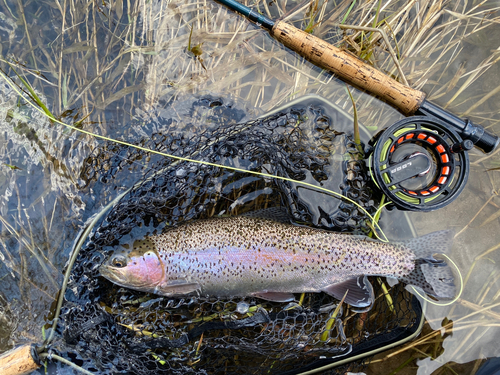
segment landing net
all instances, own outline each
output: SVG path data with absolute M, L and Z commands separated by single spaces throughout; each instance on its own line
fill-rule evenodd
M 81 174 L 80 189 L 96 202 L 108 200 L 122 192 L 130 189 L 99 223 L 82 249 L 72 271 L 58 328 L 63 339 L 52 346 L 52 350 L 91 371 L 106 374 L 186 374 L 295 373 L 328 365 L 389 344 L 415 332 L 420 321 L 421 312 L 418 302 L 400 284 L 390 289 L 383 279 L 371 279 L 377 297 L 371 312 L 358 314 L 348 306 L 323 293 L 297 294 L 293 303 L 274 303 L 255 298 L 205 299 L 194 296 L 171 298 L 138 292 L 119 287 L 99 276 L 98 268 L 121 243 L 189 221 L 223 215 L 238 215 L 275 207 L 297 224 L 356 234 L 370 234 L 370 222 L 356 205 L 288 181 L 266 178 L 216 167 L 177 161 L 110 142 L 99 146 L 87 159 Z M 238 123 L 243 114 L 219 100 L 203 99 L 193 104 L 193 116 L 203 117 L 203 127 L 158 116 L 130 127 L 141 131 L 123 131 L 122 137 L 128 141 L 150 149 L 184 157 L 276 175 L 327 187 L 352 199 L 372 214 L 381 201 L 368 176 L 363 157 L 350 136 L 352 125 L 346 117 L 332 115 L 320 105 L 295 105 L 271 116 L 250 122 Z M 358 361 L 329 371 L 341 373 L 360 369 L 364 363 Z

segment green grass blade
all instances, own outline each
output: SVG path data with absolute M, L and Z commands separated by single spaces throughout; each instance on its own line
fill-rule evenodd
M 349 15 L 356 3 L 356 0 L 354 0 L 344 16 L 343 20 L 342 20 L 341 24 L 344 24 L 347 19 Z
M 382 0 L 379 0 L 376 12 L 375 18 L 374 18 L 372 27 L 375 28 L 379 27 L 378 26 L 378 22 L 379 14 L 381 6 Z
M 363 157 L 364 153 L 363 150 L 361 146 L 361 142 L 359 129 L 358 116 L 356 105 L 355 101 L 350 91 L 348 86 L 346 84 L 346 87 L 347 91 L 352 103 L 353 107 L 353 117 L 354 135 L 354 139 L 356 146 Z
M 343 304 L 348 292 L 348 290 L 347 289 L 342 299 L 336 307 L 326 324 L 325 328 L 322 334 L 321 335 L 320 339 L 322 342 L 326 342 L 329 338 L 329 333 L 333 327 L 337 318 L 337 316 L 339 312 L 342 305 Z
M 56 118 L 53 115 L 50 111 L 41 100 L 35 92 L 31 86 L 24 78 L 20 76 L 10 63 L 8 63 L 11 68 L 21 81 L 25 87 L 29 92 L 32 99 L 38 104 L 40 108 L 42 108 L 45 113 L 49 118 L 54 119 Z

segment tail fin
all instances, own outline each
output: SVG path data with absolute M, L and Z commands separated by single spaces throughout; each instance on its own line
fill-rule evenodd
M 453 231 L 439 231 L 421 237 L 405 241 L 404 245 L 410 248 L 416 256 L 415 267 L 412 272 L 400 280 L 406 283 L 421 288 L 424 292 L 437 298 L 450 299 L 454 297 L 456 292 L 456 288 L 452 271 L 448 264 L 442 260 L 438 260 L 433 257 L 433 253 L 447 253 L 452 246 L 454 233 Z
M 439 231 L 405 241 L 403 243 L 406 247 L 410 248 L 416 256 L 416 258 L 432 258 L 432 255 L 436 253 L 448 253 L 452 246 L 453 242 L 454 234 L 454 230 L 442 230 L 444 231 Z

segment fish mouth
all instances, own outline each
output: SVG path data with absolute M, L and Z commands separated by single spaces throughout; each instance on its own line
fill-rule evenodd
M 126 282 L 128 282 L 127 277 L 125 273 L 125 269 L 123 268 L 114 267 L 109 265 L 103 264 L 99 269 L 99 271 L 100 275 L 109 280 L 113 282 L 118 284 L 122 284 Z
M 127 288 L 131 288 L 137 290 L 150 292 L 153 288 L 148 282 L 141 280 L 136 280 L 130 277 L 130 276 L 127 272 L 126 268 L 122 268 L 110 266 L 111 265 L 103 264 L 99 269 L 100 275 L 112 282 L 120 286 Z

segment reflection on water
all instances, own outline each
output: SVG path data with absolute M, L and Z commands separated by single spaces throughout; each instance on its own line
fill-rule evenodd
M 447 362 L 465 363 L 489 357 L 500 356 L 498 341 L 499 306 L 500 298 L 500 254 L 498 247 L 500 240 L 498 206 L 500 200 L 497 195 L 500 179 L 500 173 L 488 169 L 497 167 L 499 163 L 498 152 L 488 157 L 475 149 L 470 152 L 471 170 L 467 186 L 461 196 L 452 204 L 436 212 L 429 214 L 413 214 L 412 219 L 419 233 L 433 230 L 437 223 L 446 223 L 447 227 L 456 230 L 455 244 L 452 256 L 459 267 L 466 282 L 464 293 L 456 304 L 443 308 L 431 306 L 427 314 L 428 321 L 433 329 L 440 329 L 444 315 L 453 320 L 453 334 L 443 342 L 444 351 L 438 359 L 425 358 L 420 361 L 418 374 L 429 374 Z M 447 94 L 441 97 L 443 90 L 437 85 L 428 90 L 436 102 L 442 105 L 449 103 L 456 113 L 464 113 L 480 122 L 494 133 L 500 134 L 498 123 L 498 103 L 499 95 L 491 95 L 493 82 L 498 82 L 500 71 L 498 64 L 492 65 L 490 69 L 481 68 L 485 62 L 491 61 L 491 48 L 497 48 L 499 44 L 486 37 L 499 32 L 498 25 L 471 34 L 464 42 L 461 48 L 453 57 L 454 71 L 458 73 L 466 68 L 477 67 L 484 72 L 482 77 L 464 91 L 461 100 L 452 100 L 464 79 L 458 81 L 457 86 Z M 446 73 L 451 81 L 451 72 Z M 484 313 L 478 311 L 486 309 Z
M 289 51 L 282 48 L 263 31 L 214 2 L 138 1 L 87 2 L 83 0 L 47 3 L 0 1 L 0 57 L 15 62 L 15 70 L 28 81 L 56 117 L 99 134 L 128 138 L 132 133 L 124 124 L 134 124 L 133 132 L 140 135 L 142 126 L 155 112 L 177 120 L 176 130 L 186 134 L 213 125 L 216 117 L 206 116 L 192 105 L 196 98 L 208 93 L 240 108 L 243 116 L 234 121 L 246 121 L 292 98 L 316 92 L 350 111 L 351 103 L 342 84 Z M 0 346 L 1 350 L 26 341 L 41 342 L 43 324 L 50 320 L 51 310 L 71 244 L 83 222 L 134 182 L 124 179 L 113 191 L 81 190 L 80 166 L 99 141 L 49 122 L 45 116 L 34 110 L 7 85 L 0 81 L 0 201 L 1 223 L 0 250 L 0 324 Z M 500 66 L 498 62 L 498 39 L 490 37 L 500 32 L 494 0 L 479 3 L 451 2 L 441 6 L 425 1 L 414 3 L 383 0 L 381 12 L 376 12 L 378 0 L 356 5 L 346 22 L 372 25 L 376 13 L 390 25 L 389 33 L 396 37 L 403 69 L 412 85 L 427 92 L 433 101 L 458 114 L 464 114 L 495 133 L 500 134 L 498 111 Z M 444 352 L 437 358 L 422 359 L 413 373 L 429 374 L 447 362 L 466 362 L 489 356 L 499 356 L 498 336 L 499 302 L 499 200 L 497 193 L 500 178 L 498 153 L 487 157 L 475 150 L 470 152 L 471 174 L 465 191 L 454 203 L 436 212 L 409 214 L 419 234 L 452 227 L 458 233 L 452 255 L 466 280 L 464 294 L 456 304 L 446 307 L 429 306 L 427 317 L 432 328 L 439 329 L 445 316 L 453 320 L 453 333 L 443 341 Z M 336 41 L 341 35 L 331 38 L 332 24 L 342 20 L 351 2 L 327 2 L 311 13 L 298 2 L 266 2 L 254 4 L 260 11 L 276 18 L 291 14 L 296 26 L 306 28 L 312 16 L 324 21 L 315 27 L 315 35 Z M 366 94 L 355 92 L 360 120 L 374 131 L 402 117 L 395 111 Z M 365 51 L 364 56 L 389 73 L 397 71 L 381 45 L 373 51 Z M 193 45 L 201 44 L 203 65 L 186 50 L 191 29 Z M 402 364 L 395 355 L 385 363 L 393 369 Z M 11 78 L 17 76 L 3 60 L 0 66 Z M 348 41 L 356 47 L 357 35 L 350 35 Z M 406 238 L 411 234 L 392 233 Z M 493 305 L 490 310 L 476 312 Z
M 2 83 L 0 94 L 0 129 L 1 181 L 0 211 L 1 215 L 0 264 L 1 285 L 0 292 L 2 317 L 6 322 L 2 327 L 0 340 L 3 349 L 25 341 L 41 341 L 41 328 L 47 321 L 49 311 L 59 290 L 62 280 L 62 270 L 67 254 L 67 249 L 73 240 L 82 216 L 85 205 L 77 194 L 74 182 L 81 164 L 81 159 L 89 145 L 79 141 L 77 136 L 66 135 L 51 126 L 47 118 L 25 105 L 19 105 L 17 94 Z

